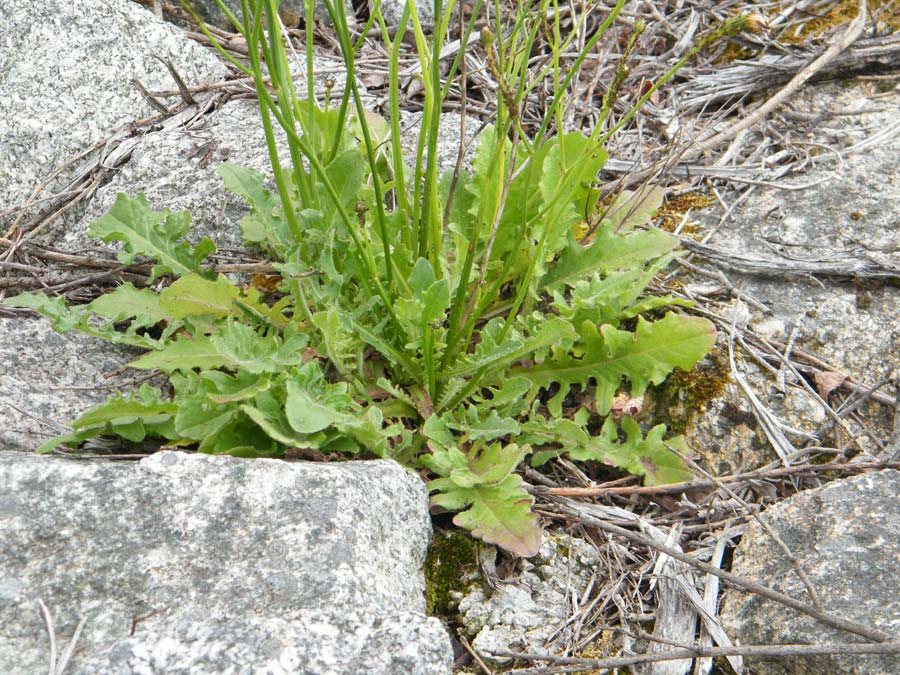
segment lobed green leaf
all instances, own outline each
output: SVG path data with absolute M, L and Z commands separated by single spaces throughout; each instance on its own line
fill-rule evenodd
M 214 243 L 205 237 L 194 247 L 182 239 L 188 235 L 191 218 L 188 212 L 171 213 L 167 210 L 160 212 L 151 210 L 143 192 L 134 198 L 119 192 L 112 208 L 98 220 L 90 225 L 89 234 L 106 242 L 121 241 L 125 246 L 118 256 L 119 261 L 126 265 L 131 265 L 137 256 L 146 256 L 157 261 L 151 271 L 151 280 L 168 273 L 183 276 L 193 272 L 200 273 L 202 261 L 216 250 Z
M 714 345 L 716 332 L 712 323 L 705 319 L 668 313 L 661 321 L 651 322 L 639 317 L 635 332 L 620 330 L 606 324 L 599 329 L 587 320 L 581 326 L 581 339 L 575 347 L 578 354 L 556 349 L 544 362 L 531 367 L 520 366 L 511 370 L 511 375 L 525 377 L 532 383 L 532 396 L 541 388 L 548 389 L 554 384 L 559 385 L 559 390 L 547 403 L 552 416 L 560 417 L 562 403 L 573 385 L 586 386 L 592 381 L 596 383 L 597 412 L 603 416 L 609 413 L 614 395 L 625 379 L 630 380 L 632 396 L 639 396 L 645 392 L 650 383 L 660 384 L 675 367 L 685 369 L 693 367 Z

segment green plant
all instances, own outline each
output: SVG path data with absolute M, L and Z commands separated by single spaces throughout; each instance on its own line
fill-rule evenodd
M 159 292 L 126 284 L 82 307 L 68 307 L 63 299 L 25 293 L 4 304 L 34 309 L 52 320 L 54 327 L 149 349 L 130 366 L 163 371 L 171 380 L 171 396 L 146 384 L 128 397 L 117 395 L 74 421 L 72 433 L 49 440 L 39 451 L 109 433 L 136 442 L 150 436 L 203 452 L 250 456 L 280 456 L 291 447 L 350 453 L 363 450 L 432 472 L 433 505 L 457 512 L 455 522 L 484 540 L 526 556 L 537 552 L 541 531 L 516 469 L 527 459 L 537 465 L 558 454 L 615 465 L 656 484 L 690 476 L 660 425 L 645 435 L 629 417 L 616 422 L 609 414 L 615 393 L 625 385 L 635 397 L 677 368 L 690 369 L 713 345 L 716 331 L 708 321 L 673 312 L 674 298 L 644 296 L 647 285 L 678 254 L 673 236 L 644 226 L 662 199 L 658 188 L 620 197 L 605 210 L 594 182 L 607 157 L 603 144 L 637 109 L 606 131 L 562 133 L 562 107 L 574 68 L 563 74 L 559 54 L 571 44 L 547 13 L 554 1 L 523 3 L 510 23 L 495 10 L 495 26 L 481 35 L 501 93 L 496 122 L 483 133 L 471 169 L 438 175 L 436 146 L 440 110 L 460 57 L 443 80 L 438 57 L 456 2 L 437 3 L 435 38 L 429 43 L 414 12 L 407 7 L 422 69 L 426 97 L 414 171 L 406 166 L 400 144 L 398 68 L 402 29 L 391 39 L 377 3 L 364 33 L 380 28 L 390 55 L 390 126 L 372 118 L 361 106 L 354 75 L 356 50 L 340 3 L 327 3 L 347 66 L 348 83 L 341 101 L 322 107 L 314 101 L 311 33 L 307 38 L 306 99 L 296 97 L 285 43 L 277 29 L 277 1 L 242 1 L 243 21 L 232 19 L 248 43 L 249 66 L 234 62 L 255 81 L 277 191 L 272 195 L 260 173 L 226 163 L 219 169 L 226 186 L 252 206 L 241 225 L 245 242 L 266 252 L 281 275 L 276 294 L 210 271 L 203 263 L 216 248 L 210 240 L 187 244 L 190 214 L 152 211 L 145 198 L 119 195 L 113 209 L 90 227 L 91 236 L 123 243 L 122 264 L 144 255 L 156 261 L 149 279 L 175 278 Z M 519 118 L 522 102 L 541 78 L 550 78 L 557 95 L 540 130 L 528 136 Z M 554 52 L 537 79 L 529 76 L 528 61 L 537 40 L 549 36 Z M 620 0 L 577 59 L 578 66 L 623 8 Z M 283 163 L 274 133 L 275 122 L 286 132 L 290 163 Z M 604 96 L 603 118 L 611 111 L 620 77 Z

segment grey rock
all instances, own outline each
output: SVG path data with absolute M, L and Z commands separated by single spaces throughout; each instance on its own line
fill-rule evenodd
M 896 498 L 900 490 L 900 472 L 887 470 L 835 481 L 820 488 L 802 492 L 764 511 L 764 517 L 797 559 L 820 598 L 823 611 L 896 635 L 900 617 L 900 599 L 896 590 L 900 582 L 900 504 Z M 730 636 L 745 644 L 852 642 L 860 639 L 823 625 L 784 606 L 761 597 L 729 590 L 725 596 L 722 621 Z M 807 591 L 783 553 L 757 523 L 752 521 L 738 548 L 732 571 L 740 576 L 774 588 L 794 598 L 808 601 Z M 753 672 L 762 675 L 895 675 L 900 672 L 900 656 L 821 656 L 798 659 L 750 660 Z
M 227 70 L 210 51 L 185 38 L 184 32 L 156 18 L 151 12 L 128 0 L 97 2 L 93 0 L 5 0 L 0 6 L 0 188 L 0 203 L 6 207 L 25 203 L 33 192 L 55 169 L 110 135 L 119 127 L 154 112 L 131 82 L 137 78 L 150 92 L 176 88 L 167 68 L 153 56 L 168 58 L 189 86 L 220 79 Z
M 260 171 L 269 177 L 270 189 L 275 193 L 272 171 L 258 105 L 254 100 L 234 100 L 208 115 L 203 126 L 177 126 L 148 133 L 137 142 L 129 160 L 95 195 L 78 221 L 71 223 L 61 235 L 66 247 L 78 250 L 105 245 L 87 236 L 88 227 L 111 208 L 119 192 L 134 195 L 143 192 L 153 210 L 188 211 L 192 219 L 190 239 L 195 242 L 203 237 L 210 237 L 221 250 L 242 248 L 240 221 L 251 209 L 242 199 L 226 191 L 217 170 L 226 161 Z M 333 97 L 341 96 L 346 72 L 342 63 L 328 59 L 315 59 L 315 89 L 324 92 L 326 79 L 332 78 L 341 85 L 331 92 Z M 286 167 L 290 166 L 286 135 L 275 123 L 275 134 L 281 160 Z M 304 77 L 294 80 L 299 97 L 307 89 Z
M 580 597 L 589 582 L 600 557 L 594 547 L 586 541 L 562 535 L 554 535 L 545 538 L 540 550 L 533 558 L 520 560 L 516 578 L 499 584 L 488 594 L 480 587 L 476 587 L 463 596 L 459 603 L 459 613 L 467 633 L 474 636 L 471 647 L 486 661 L 498 666 L 509 663 L 510 658 L 494 656 L 494 651 L 509 650 L 513 645 L 531 653 L 556 653 L 547 643 L 552 636 L 563 644 L 570 634 L 565 626 L 571 605 L 567 598 Z
M 425 619 L 421 566 L 430 535 L 426 490 L 419 479 L 394 463 L 381 461 L 334 464 L 293 463 L 161 452 L 134 464 L 96 463 L 0 452 L 0 580 L 0 673 L 45 673 L 48 637 L 35 603 L 41 599 L 55 616 L 57 640 L 68 641 L 80 617 L 87 617 L 71 673 L 121 672 L 162 673 L 264 672 L 273 659 L 290 672 L 329 673 L 449 673 L 451 647 L 437 620 Z
M 121 640 L 111 647 L 83 661 L 82 672 L 100 675 L 115 675 L 123 672 L 174 675 L 216 675 L 220 673 L 264 673 L 274 675 L 308 674 L 313 675 L 444 675 L 449 672 L 447 635 L 439 621 L 409 612 L 380 617 L 364 616 L 335 617 L 317 612 L 299 612 L 289 619 L 251 619 L 221 623 L 181 623 L 165 634 L 157 630 L 144 632 L 138 637 Z
M 740 256 L 783 257 L 788 268 L 790 258 L 812 260 L 865 256 L 895 266 L 900 245 L 900 217 L 895 206 L 900 200 L 900 134 L 895 133 L 859 152 L 848 153 L 842 164 L 825 152 L 804 172 L 779 181 L 804 189 L 784 190 L 759 186 L 733 210 L 732 215 L 716 232 L 709 242 L 716 250 Z M 858 382 L 872 385 L 900 370 L 900 313 L 900 291 L 895 284 L 857 283 L 845 278 L 789 276 L 782 278 L 742 274 L 726 267 L 725 271 L 734 285 L 770 308 L 770 313 L 746 312 L 750 329 L 784 343 L 792 338 L 796 347 L 818 354 Z M 741 468 L 756 468 L 775 457 L 761 455 L 768 442 L 752 432 L 757 426 L 743 392 L 732 382 L 721 399 L 710 403 L 709 410 L 688 433 L 690 445 L 712 458 L 708 465 L 730 473 Z M 763 402 L 780 420 L 805 433 L 816 433 L 828 419 L 821 404 L 788 377 L 786 390 L 780 391 L 774 378 L 751 363 L 738 364 Z M 858 89 L 824 84 L 804 93 L 797 105 L 809 110 L 838 111 L 882 108 Z M 896 122 L 896 109 L 844 117 L 837 136 L 848 146 Z M 872 402 L 868 407 L 869 421 L 876 434 L 889 436 L 892 411 Z M 860 447 L 873 456 L 881 452 L 863 427 L 848 419 Z M 737 195 L 725 196 L 729 205 Z M 708 220 L 714 224 L 720 215 L 716 214 Z
M 0 440 L 0 448 L 9 449 L 33 450 L 50 437 L 69 431 L 68 426 L 74 418 L 106 399 L 111 392 L 106 388 L 120 383 L 120 378 L 109 377 L 137 354 L 128 348 L 116 347 L 98 339 L 73 333 L 62 335 L 55 333 L 47 320 L 0 319 Z
M 249 212 L 249 206 L 240 198 L 226 191 L 217 170 L 222 163 L 228 161 L 257 170 L 271 177 L 271 169 L 258 108 L 256 101 L 231 101 L 210 117 L 205 128 L 190 130 L 180 127 L 149 133 L 143 137 L 132 152 L 130 159 L 105 186 L 99 189 L 79 221 L 67 228 L 63 236 L 66 247 L 71 249 L 104 246 L 101 242 L 88 238 L 88 227 L 111 208 L 120 192 L 132 195 L 144 192 L 153 210 L 188 211 L 192 219 L 190 238 L 195 241 L 208 236 L 221 248 L 240 248 L 241 242 L 240 219 Z
M 383 0 L 381 4 L 381 11 L 386 23 L 389 27 L 399 26 L 405 5 L 407 0 Z M 412 0 L 415 4 L 418 17 L 423 29 L 429 30 L 433 28 L 434 24 L 434 3 L 428 0 Z M 369 11 L 371 12 L 374 4 L 371 0 L 369 0 Z M 409 26 L 412 27 L 412 21 L 410 20 Z
M 733 217 L 709 242 L 720 250 L 762 255 L 778 254 L 786 258 L 827 259 L 837 254 L 869 257 L 895 264 L 900 245 L 900 217 L 895 206 L 900 200 L 900 134 L 895 134 L 860 152 L 849 154 L 842 166 L 827 154 L 823 163 L 784 181 L 787 185 L 814 185 L 798 190 L 758 189 L 734 211 Z M 732 279 L 741 282 L 743 290 L 772 307 L 772 316 L 755 318 L 759 321 L 782 320 L 788 334 L 796 328 L 797 345 L 811 348 L 854 374 L 875 380 L 900 366 L 900 352 L 895 348 L 900 338 L 900 317 L 896 310 L 900 294 L 893 286 L 876 284 L 871 288 L 834 279 L 765 279 L 734 274 Z M 842 132 L 848 144 L 896 121 L 896 109 L 884 112 L 855 116 Z M 873 107 L 856 89 L 843 90 L 831 85 L 817 92 L 817 99 L 829 97 L 828 109 L 840 110 Z M 809 106 L 818 110 L 825 104 L 820 101 Z
M 455 169 L 460 149 L 461 135 L 461 115 L 453 112 L 441 112 L 439 126 L 437 152 L 438 173 L 451 172 Z M 414 166 L 421 127 L 422 114 L 420 112 L 406 113 L 401 112 L 401 143 L 409 165 Z M 475 155 L 481 124 L 476 120 L 467 118 L 465 128 L 465 150 L 463 168 L 471 170 L 471 162 Z

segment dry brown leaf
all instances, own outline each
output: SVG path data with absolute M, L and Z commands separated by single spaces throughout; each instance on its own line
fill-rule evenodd
M 823 371 L 814 374 L 814 380 L 819 394 L 823 399 L 827 399 L 831 392 L 838 388 L 848 377 L 842 373 L 834 371 Z

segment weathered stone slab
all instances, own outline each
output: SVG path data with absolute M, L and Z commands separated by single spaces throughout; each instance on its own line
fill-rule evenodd
M 331 673 L 449 673 L 451 647 L 438 621 L 424 617 L 422 562 L 430 536 L 426 491 L 418 477 L 387 461 L 330 464 L 296 463 L 162 452 L 136 463 L 92 462 L 5 452 L 0 458 L 0 673 L 46 673 L 49 642 L 37 603 L 41 599 L 54 615 L 58 642 L 68 642 L 82 616 L 87 619 L 70 673 L 125 672 L 251 672 L 275 659 L 290 672 Z
M 450 671 L 446 658 L 448 643 L 446 633 L 438 621 L 410 612 L 391 615 L 387 617 L 357 616 L 335 617 L 316 612 L 299 612 L 289 619 L 250 619 L 220 623 L 179 624 L 170 635 L 152 631 L 117 642 L 113 647 L 85 660 L 83 671 L 95 675 L 117 675 L 123 672 L 175 675 L 215 675 L 234 672 L 261 673 L 280 675 L 339 673 L 343 674 L 444 675 Z
M 121 126 L 155 113 L 131 81 L 137 78 L 149 91 L 175 90 L 175 83 L 164 64 L 154 57 L 169 59 L 188 86 L 221 79 L 227 70 L 212 52 L 186 38 L 183 31 L 156 18 L 151 12 L 128 0 L 4 0 L 0 5 L 0 189 L 0 203 L 3 209 L 26 202 L 33 191 L 57 168 L 108 136 Z
M 900 529 L 900 472 L 888 470 L 835 481 L 820 488 L 802 492 L 764 511 L 764 517 L 796 558 L 820 598 L 823 611 L 897 635 L 900 622 L 900 539 L 896 536 Z M 727 590 L 721 619 L 732 638 L 746 644 L 858 642 L 858 637 L 832 629 L 779 604 L 754 595 Z M 773 588 L 792 597 L 810 602 L 805 587 L 777 543 L 753 520 L 738 547 L 732 572 Z M 751 660 L 752 671 L 761 675 L 783 675 L 787 673 L 827 673 L 831 675 L 896 675 L 900 670 L 900 656 L 823 656 L 794 659 Z
M 123 192 L 131 196 L 144 192 L 153 210 L 189 211 L 192 219 L 190 238 L 195 241 L 208 236 L 221 248 L 239 248 L 242 244 L 239 222 L 249 211 L 249 206 L 240 198 L 226 191 L 217 168 L 227 161 L 262 172 L 271 178 L 271 169 L 258 106 L 255 101 L 242 100 L 231 102 L 209 116 L 207 124 L 202 128 L 189 130 L 182 127 L 152 132 L 142 137 L 132 152 L 130 159 L 96 194 L 86 209 L 83 218 L 69 226 L 63 236 L 65 248 L 106 247 L 103 243 L 88 237 L 87 232 L 90 224 L 105 214 L 113 205 L 118 193 Z M 288 157 L 283 134 L 279 133 L 282 143 L 283 156 Z
M 104 387 L 122 385 L 122 379 L 108 377 L 140 353 L 126 347 L 118 347 L 98 339 L 74 333 L 63 335 L 54 332 L 47 320 L 10 319 L 0 318 L 0 448 L 32 451 L 49 438 L 68 431 L 71 421 L 91 407 L 106 400 L 111 392 Z
M 828 123 L 848 151 L 839 162 L 831 152 L 821 153 L 804 172 L 795 174 L 778 181 L 790 189 L 757 186 L 733 211 L 708 242 L 715 250 L 731 256 L 782 260 L 783 276 L 745 274 L 727 265 L 722 266 L 729 279 L 738 289 L 767 306 L 768 314 L 734 300 L 739 335 L 744 325 L 761 335 L 819 355 L 856 382 L 871 385 L 884 381 L 900 368 L 900 313 L 900 291 L 892 280 L 887 283 L 827 275 L 791 274 L 792 260 L 815 261 L 866 259 L 895 267 L 900 246 L 900 216 L 895 205 L 900 202 L 900 134 L 893 133 L 855 152 L 853 146 L 897 123 L 896 110 L 883 107 L 861 88 L 828 83 L 800 93 L 799 109 L 843 115 Z M 710 412 L 687 431 L 690 443 L 724 474 L 757 467 L 774 456 L 760 457 L 768 442 L 754 431 L 757 426 L 750 406 L 736 382 L 730 382 L 723 397 L 710 404 Z M 810 393 L 788 381 L 785 389 L 749 359 L 738 365 L 768 409 L 793 428 L 814 435 L 830 421 L 825 409 Z M 877 435 L 889 436 L 893 410 L 870 401 L 867 408 L 869 422 Z M 882 449 L 850 418 L 846 421 L 863 450 L 877 457 Z M 711 225 L 718 221 L 719 212 L 700 217 Z M 725 203 L 731 205 L 738 196 L 734 192 L 725 194 Z M 711 268 L 714 264 L 701 258 L 697 261 Z M 890 386 L 878 391 L 893 396 Z M 844 111 L 875 111 L 844 115 Z

